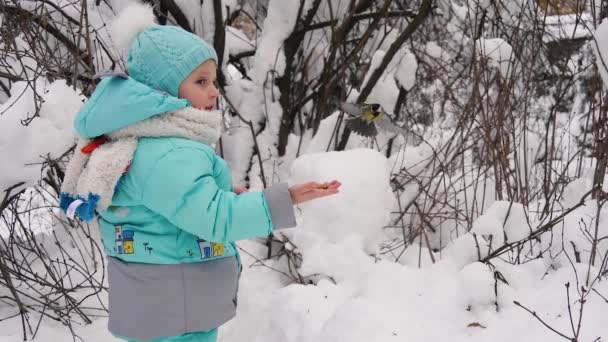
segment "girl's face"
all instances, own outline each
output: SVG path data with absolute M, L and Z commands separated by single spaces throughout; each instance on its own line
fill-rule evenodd
M 214 60 L 208 60 L 200 65 L 193 71 L 188 76 L 180 85 L 178 91 L 178 97 L 188 99 L 192 104 L 192 106 L 198 109 L 209 110 L 215 109 L 217 99 L 219 95 L 219 92 L 216 86 L 216 65 Z

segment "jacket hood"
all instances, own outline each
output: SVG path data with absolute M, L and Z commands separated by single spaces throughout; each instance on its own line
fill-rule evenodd
M 113 76 L 105 78 L 100 82 L 91 97 L 85 103 L 77 114 L 74 123 L 77 133 L 84 138 L 94 138 L 128 126 L 156 115 L 181 109 L 192 106 L 188 100 L 178 98 L 152 88 L 130 77 L 125 76 Z

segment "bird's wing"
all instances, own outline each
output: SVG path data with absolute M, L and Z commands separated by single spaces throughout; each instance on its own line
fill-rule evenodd
M 354 118 L 350 118 L 346 120 L 346 126 L 352 131 L 364 137 L 371 137 L 376 136 L 378 132 L 373 122 L 369 122 L 364 120 L 360 117 L 356 117 Z
M 385 113 L 381 118 L 376 121 L 376 123 L 380 129 L 386 131 L 402 135 L 409 144 L 416 146 L 420 144 L 423 140 L 422 137 L 413 131 L 407 128 L 401 127 L 394 123 L 390 116 Z
M 388 114 L 384 113 L 376 122 L 376 123 L 380 129 L 390 132 L 403 135 L 404 136 L 408 136 L 406 135 L 410 132 L 406 129 L 401 127 L 394 123 Z
M 357 117 L 362 115 L 363 111 L 363 107 L 359 105 L 351 103 L 341 102 L 340 107 L 341 110 L 351 115 L 351 116 L 355 116 Z

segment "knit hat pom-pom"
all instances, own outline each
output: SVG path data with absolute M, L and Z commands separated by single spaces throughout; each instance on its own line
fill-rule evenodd
M 110 23 L 110 33 L 115 46 L 121 53 L 127 53 L 130 47 L 137 35 L 152 26 L 157 25 L 156 18 L 154 14 L 152 6 L 140 3 L 132 3 L 121 10 L 114 20 Z

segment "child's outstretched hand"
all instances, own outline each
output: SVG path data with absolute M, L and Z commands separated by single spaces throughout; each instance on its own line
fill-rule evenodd
M 323 183 L 311 182 L 295 185 L 289 188 L 289 190 L 293 204 L 297 204 L 315 199 L 332 195 L 338 193 L 341 183 L 336 180 L 331 181 Z
M 238 195 L 242 193 L 248 192 L 250 191 L 246 188 L 241 186 L 233 186 L 233 192 L 237 194 Z

